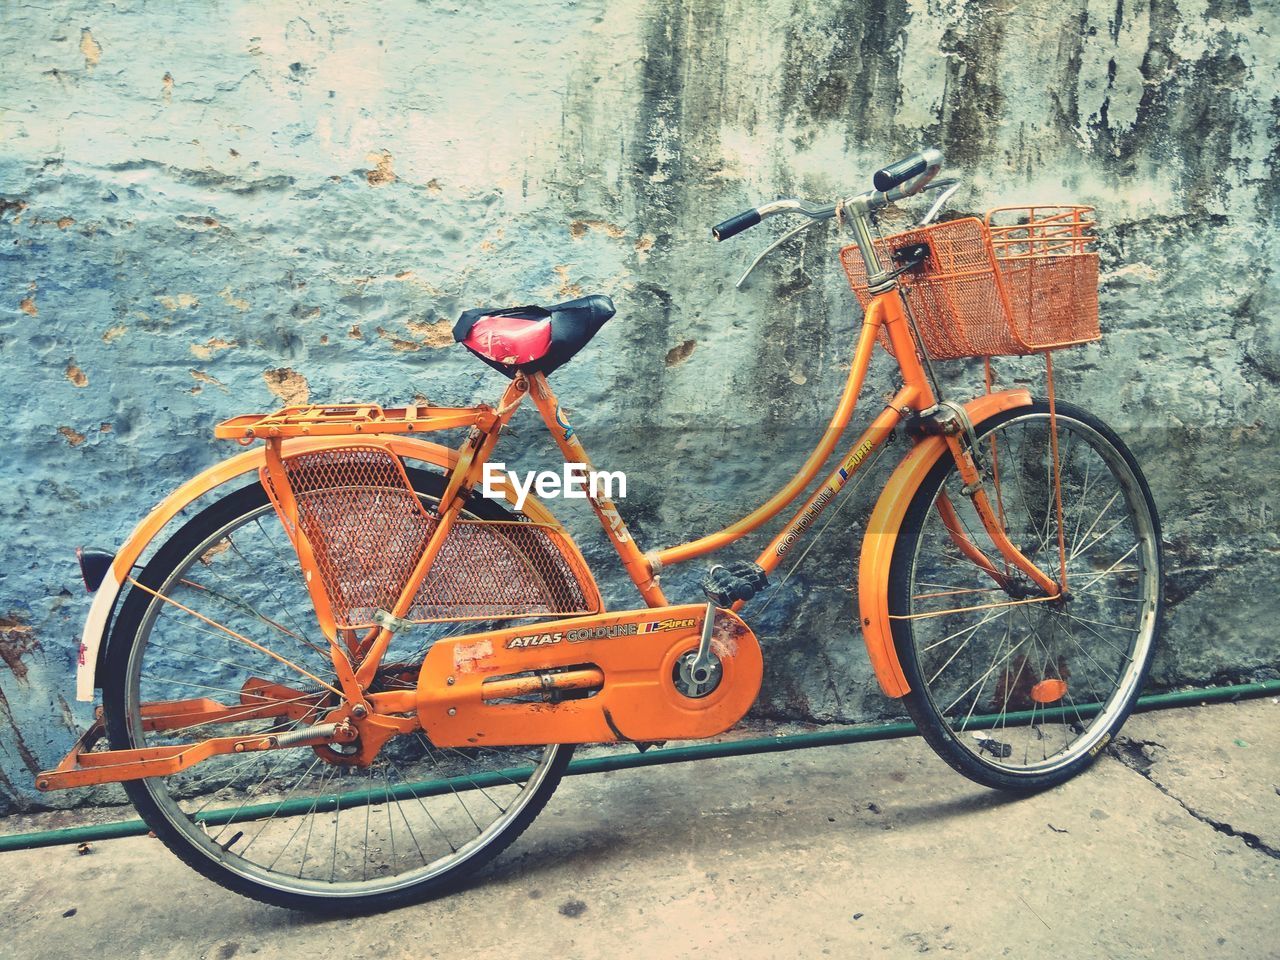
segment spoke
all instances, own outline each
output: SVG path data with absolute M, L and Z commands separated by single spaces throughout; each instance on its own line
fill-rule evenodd
M 298 634 L 289 634 L 302 643 L 311 647 L 323 655 L 323 651 L 299 635 L 307 632 L 300 627 L 275 587 L 270 584 L 264 577 L 260 569 L 251 564 L 241 551 L 229 534 L 226 538 L 228 543 L 233 551 L 258 579 L 259 583 L 272 595 L 294 622 Z M 254 610 L 255 615 L 262 616 L 255 610 Z
M 1111 497 L 1104 506 L 1101 512 L 1094 519 L 1090 526 L 1085 532 L 1080 539 L 1088 539 L 1104 516 L 1108 513 L 1112 505 L 1122 495 L 1122 490 L 1117 490 Z M 1073 551 L 1070 558 L 1077 556 L 1080 551 L 1077 547 Z
M 178 650 L 177 655 L 184 659 L 191 658 L 202 660 L 206 662 L 242 669 L 246 672 L 254 674 L 261 679 L 271 680 L 286 686 L 294 683 L 296 678 L 286 678 L 260 670 L 247 663 L 210 657 L 187 649 Z M 207 630 L 197 627 L 196 629 L 225 641 L 226 638 Z M 163 645 L 164 652 L 169 652 L 167 645 Z
M 329 879 L 330 884 L 335 881 L 336 873 L 336 865 L 338 853 L 338 847 L 341 801 L 341 792 L 335 788 L 334 797 L 335 806 L 334 835 L 331 857 L 331 865 Z M 338 777 L 333 782 L 337 783 Z
M 327 656 L 323 649 L 295 633 L 253 607 L 245 601 L 239 600 L 185 577 L 178 582 L 183 586 L 199 591 L 225 603 L 232 607 L 245 613 L 256 620 L 267 625 L 313 650 L 322 656 Z M 210 571 L 219 580 L 225 582 L 225 578 L 219 573 Z
M 996 586 L 988 588 L 969 588 L 946 590 L 942 590 L 926 593 L 916 594 L 912 596 L 912 600 L 934 599 L 939 597 L 978 593 L 983 593 L 1002 592 L 1003 588 Z
M 269 705 L 281 705 L 298 703 L 309 699 L 314 695 L 306 694 L 290 699 L 267 699 L 264 703 L 249 705 L 226 716 L 213 718 L 173 729 L 175 731 L 187 731 L 213 724 L 224 724 L 245 717 Z M 295 727 L 308 717 L 317 714 L 323 708 L 317 704 L 302 717 L 292 722 Z M 183 714 L 168 714 L 164 715 L 150 715 L 146 719 L 157 719 L 181 716 Z M 248 719 L 276 719 L 268 717 L 253 718 Z
M 309 817 L 309 813 L 299 819 L 299 821 L 293 832 L 276 856 L 267 867 L 268 871 L 274 869 L 275 865 L 291 845 L 298 835 L 303 827 L 308 823 Z M 321 785 L 327 780 L 330 770 L 323 770 L 320 777 Z M 315 807 L 319 800 L 318 795 L 311 805 L 310 812 L 314 812 Z M 320 758 L 319 756 L 313 765 L 320 762 Z M 301 784 L 303 778 L 300 778 L 297 785 L 295 787 Z M 309 774 L 311 768 L 306 772 Z M 283 800 L 280 806 L 283 806 Z M 278 813 L 279 807 L 276 808 Z
M 306 777 L 308 777 L 317 765 L 321 762 L 321 758 L 317 755 L 309 767 L 302 773 L 272 812 L 260 825 L 258 830 L 250 841 L 240 853 L 242 859 L 248 850 L 274 820 L 280 811 L 291 798 Z M 273 859 L 271 866 L 276 862 Z
M 979 689 L 972 702 L 964 720 L 957 729 L 966 730 L 976 708 L 981 701 L 982 697 L 982 691 L 985 687 L 985 678 L 998 666 L 1002 663 L 1007 662 L 1014 652 L 1027 638 L 1030 634 L 1023 637 L 1009 652 L 1001 661 L 994 663 L 992 668 L 981 678 L 975 684 L 983 684 Z M 1021 678 L 1022 672 L 1025 667 L 1027 659 L 1024 655 L 1020 664 L 1017 679 Z M 961 696 L 961 699 L 970 691 L 966 690 Z M 1006 696 L 1004 698 L 1007 704 L 1008 697 L 1006 689 Z M 973 689 L 973 685 L 969 689 Z
M 962 634 L 975 630 L 996 617 L 1000 615 L 1004 611 L 997 611 L 986 616 L 983 620 L 976 624 L 968 627 L 964 627 L 937 641 L 922 648 L 922 652 L 928 652 Z
M 1008 707 L 1010 699 L 1006 691 L 1006 696 L 1003 698 L 1000 711 L 998 715 L 1000 719 L 1000 729 L 1007 732 L 1007 725 Z M 1017 674 L 1014 679 L 1013 685 L 1014 689 L 1020 681 L 1026 664 L 1026 657 L 1019 665 L 1019 669 Z M 1005 643 L 1007 644 L 1011 639 L 1012 635 L 1012 619 L 1010 618 L 1007 623 Z
M 1086 463 L 1086 471 L 1082 489 L 1076 521 L 1073 530 L 1071 542 L 1073 545 L 1079 541 L 1079 534 L 1081 525 L 1087 504 L 1087 499 L 1091 482 L 1091 474 L 1092 460 Z
M 890 615 L 889 619 L 900 620 L 913 620 L 930 619 L 948 615 L 989 609 L 1004 608 L 1050 602 L 1056 600 L 1057 596 L 1045 596 L 994 602 L 965 607 L 952 608 L 938 611 L 930 611 L 918 614 Z
M 1089 589 L 1103 577 L 1116 572 L 1117 567 L 1137 550 L 1141 543 L 1140 541 L 1135 544 L 1115 561 L 1108 569 L 1097 575 L 1083 587 L 1076 590 L 1075 593 L 1082 593 Z M 1141 572 L 1135 568 L 1131 571 L 1125 572 Z
M 394 875 L 396 871 L 398 862 L 394 836 L 394 826 L 391 808 L 392 804 L 390 780 L 387 774 L 387 768 L 385 762 L 379 768 L 384 784 L 384 793 L 388 824 L 388 834 L 391 851 L 391 870 Z
M 1143 597 L 1124 597 L 1108 594 L 1092 593 L 1090 596 L 1097 599 L 1106 599 L 1121 602 L 1136 603 L 1143 604 L 1147 602 Z
M 1093 656 L 1086 647 L 1081 644 L 1072 635 L 1071 640 L 1085 657 L 1089 659 L 1107 678 L 1114 688 L 1117 684 L 1117 678 L 1110 668 L 1106 667 Z M 1133 659 L 1125 654 L 1121 654 L 1121 659 L 1126 662 L 1131 663 Z
M 270 765 L 259 782 L 252 788 L 246 790 L 244 798 L 236 809 L 230 816 L 219 831 L 213 838 L 215 843 L 228 826 L 235 823 L 237 816 L 250 800 L 255 788 L 261 788 L 286 759 L 290 751 L 281 751 L 279 756 L 275 757 L 275 762 Z M 200 809 L 197 813 L 201 812 L 210 803 L 216 798 L 216 792 Z M 298 725 L 298 720 L 289 729 L 296 729 Z
M 261 758 L 251 754 L 238 759 L 228 767 L 223 767 L 221 771 L 213 769 L 207 769 L 203 775 L 184 782 L 183 787 L 187 790 L 193 790 L 196 786 L 207 783 L 216 776 L 224 776 L 249 766 Z M 208 800 L 195 810 L 185 815 L 194 820 L 215 797 L 211 794 Z
M 364 804 L 366 812 L 364 835 L 364 842 L 362 862 L 362 881 L 368 882 L 368 866 L 370 825 L 373 803 L 371 799 Z M 373 777 L 373 767 L 369 766 L 367 773 L 366 793 L 372 795 Z
M 1087 552 L 1090 550 L 1105 537 L 1122 524 L 1125 523 L 1129 517 L 1123 516 L 1118 519 L 1105 530 L 1088 543 L 1077 548 L 1068 559 L 1073 559 L 1079 556 L 1087 556 Z
M 476 828 L 478 834 L 483 831 L 463 799 L 454 786 L 452 777 L 447 776 L 447 771 L 443 778 L 466 814 Z M 440 765 L 428 741 L 420 733 L 416 735 L 423 743 L 427 750 L 428 758 L 437 771 L 440 772 Z
M 1074 621 L 1122 630 L 1138 633 L 1142 632 L 1140 628 L 1111 623 L 1092 619 L 1080 616 L 1075 614 L 1067 613 Z
M 924 587 L 933 589 L 944 592 L 971 592 L 998 591 L 1002 589 L 997 586 L 978 588 L 974 588 L 952 584 L 947 584 L 923 580 L 915 580 L 914 582 L 917 587 Z
M 140 674 L 139 679 L 162 684 L 171 684 L 213 691 L 229 693 L 235 696 L 239 696 L 241 691 L 230 688 L 215 686 L 171 678 L 160 678 L 144 674 Z
M 485 792 L 483 788 L 476 784 L 470 775 L 463 774 L 472 782 L 476 789 L 478 790 L 498 808 L 500 812 L 505 813 L 507 808 L 502 806 L 495 801 Z M 492 772 L 498 775 L 510 785 L 522 790 L 524 785 L 517 781 L 513 780 L 500 770 Z M 455 755 L 460 759 L 464 761 L 470 762 L 470 758 L 454 748 L 446 747 L 444 750 Z M 421 738 L 423 734 L 417 734 Z
M 262 523 L 261 514 L 254 518 L 254 522 L 262 533 L 264 538 L 276 556 L 281 570 L 292 570 L 296 575 L 296 584 L 302 588 L 303 595 L 308 598 L 306 608 L 308 612 L 315 610 L 310 600 L 309 590 L 295 551 L 291 549 L 289 558 L 282 552 L 274 537 Z M 306 634 L 307 630 L 302 627 L 291 605 L 282 603 L 282 607 L 289 618 L 295 630 L 301 635 Z
M 427 808 L 422 799 L 413 788 L 412 784 L 395 763 L 387 757 L 387 763 L 417 802 L 436 830 L 443 837 L 451 852 L 457 853 L 457 848 Z M 400 805 L 397 800 L 397 806 L 417 846 L 417 841 Z M 423 854 L 424 864 L 428 862 Z M 418 853 L 422 854 L 420 846 Z
M 941 674 L 951 663 L 959 653 L 967 647 L 980 628 L 998 616 L 1007 616 L 1007 610 L 990 614 L 977 624 L 964 630 L 952 635 L 953 638 L 961 633 L 968 633 L 964 641 L 960 644 L 956 648 L 942 665 L 928 681 L 929 685 L 933 684 Z M 938 641 L 939 644 L 946 641 Z M 932 648 L 924 648 L 927 650 Z
M 1030 632 L 1021 638 L 1010 650 L 1001 661 L 994 663 L 981 677 L 962 692 L 942 713 L 944 716 L 963 698 L 980 683 L 981 683 L 1014 654 L 1030 636 Z
M 344 696 L 342 692 L 297 664 L 216 622 L 142 584 L 133 577 L 128 577 L 129 582 L 145 592 L 170 604 L 215 627 L 254 649 L 266 654 L 281 663 L 314 681 L 340 697 Z
M 314 829 L 317 808 L 329 783 L 336 775 L 336 767 L 332 767 L 325 771 L 321 779 L 321 784 L 307 814 L 305 815 L 304 820 L 308 825 L 307 833 L 303 849 L 297 876 L 300 880 L 305 870 L 308 851 Z
M 1127 662 L 1132 662 L 1133 658 L 1129 652 L 1115 645 L 1112 641 L 1105 637 L 1091 626 L 1089 621 L 1068 614 L 1069 621 L 1072 623 L 1079 623 L 1083 626 L 1096 637 L 1111 648 L 1115 653 Z

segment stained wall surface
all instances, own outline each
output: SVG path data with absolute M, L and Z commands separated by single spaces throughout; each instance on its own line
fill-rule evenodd
M 0 5 L 0 398 L 9 421 L 0 521 L 0 809 L 33 804 L 32 772 L 59 760 L 90 713 L 71 698 L 78 633 L 89 605 L 71 554 L 80 542 L 113 549 L 154 501 L 230 451 L 210 435 L 216 420 L 297 400 L 468 403 L 495 399 L 504 381 L 451 342 L 450 323 L 462 309 L 609 293 L 619 314 L 554 380 L 597 464 L 629 474 L 625 512 L 642 547 L 662 545 L 714 530 L 763 501 L 817 441 L 847 373 L 859 314 L 834 258 L 842 239 L 833 227 L 791 243 L 740 293 L 732 281 L 774 228 L 716 246 L 707 226 L 761 200 L 794 195 L 825 201 L 862 189 L 880 162 L 937 143 L 969 186 L 956 203 L 975 212 L 1000 202 L 1070 199 L 1097 205 L 1103 222 L 1103 341 L 1059 358 L 1059 390 L 1114 423 L 1144 461 L 1163 515 L 1169 572 L 1167 637 L 1153 679 L 1163 685 L 1276 674 L 1280 558 L 1274 489 L 1280 360 L 1276 250 L 1280 16 L 1272 0 L 834 0 L 440 3 L 388 2 L 46 3 L 10 0 Z M 769 660 L 757 716 L 852 721 L 890 715 L 862 651 L 851 595 L 859 531 L 891 452 L 755 623 Z M 581 504 L 554 503 L 602 575 L 613 603 L 634 603 L 630 584 L 610 571 L 608 545 Z M 534 414 L 522 413 L 502 455 L 521 470 L 554 464 Z M 695 599 L 696 563 L 666 576 L 672 597 Z M 874 409 L 889 385 L 882 357 L 864 399 Z M 1036 383 L 1033 364 L 1007 362 L 1000 377 Z M 964 366 L 947 377 L 976 385 Z

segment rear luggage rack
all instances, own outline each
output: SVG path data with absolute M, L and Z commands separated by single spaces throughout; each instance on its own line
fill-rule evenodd
M 257 439 L 338 436 L 357 434 L 391 434 L 425 432 L 474 426 L 487 427 L 496 415 L 489 406 L 460 407 L 409 406 L 385 409 L 377 404 L 352 404 L 348 405 L 315 405 L 287 407 L 269 414 L 245 414 L 227 420 L 215 426 L 214 437 L 249 442 Z

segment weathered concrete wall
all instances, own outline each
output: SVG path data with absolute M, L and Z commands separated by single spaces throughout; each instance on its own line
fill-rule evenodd
M 0 512 L 0 805 L 32 803 L 31 772 L 59 758 L 88 713 L 70 700 L 76 636 L 88 606 L 69 551 L 80 541 L 114 547 L 145 509 L 189 474 L 229 453 L 209 432 L 217 419 L 293 399 L 467 402 L 494 399 L 503 381 L 450 342 L 448 323 L 461 309 L 605 291 L 620 311 L 588 350 L 554 378 L 597 462 L 632 478 L 625 510 L 642 545 L 659 545 L 712 530 L 763 500 L 816 440 L 845 375 L 858 318 L 835 260 L 835 231 L 793 246 L 739 295 L 731 281 L 765 236 L 714 246 L 706 227 L 751 203 L 785 194 L 825 200 L 863 187 L 878 162 L 935 142 L 972 185 L 962 206 L 1065 197 L 1098 204 L 1105 223 L 1104 342 L 1062 357 L 1059 389 L 1115 423 L 1147 464 L 1168 539 L 1170 618 L 1155 677 L 1164 684 L 1275 671 L 1280 567 L 1272 484 L 1280 459 L 1271 428 L 1280 410 L 1280 292 L 1275 281 L 1280 21 L 1272 1 L 737 0 L 470 4 L 319 2 L 118 4 L 4 2 L 0 35 L 0 402 L 11 423 Z M 852 555 L 870 481 L 758 622 L 770 658 L 761 715 L 853 720 L 884 714 L 851 614 Z M 588 515 L 559 506 L 597 562 L 610 559 Z M 533 414 L 523 416 L 513 438 L 539 442 L 522 467 L 552 462 Z M 672 595 L 686 595 L 697 569 L 671 572 Z

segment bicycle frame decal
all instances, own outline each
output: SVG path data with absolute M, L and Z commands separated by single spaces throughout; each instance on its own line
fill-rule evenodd
M 555 406 L 554 416 L 556 424 L 563 429 L 560 439 L 568 441 L 574 434 L 574 428 L 569 424 L 563 414 L 559 403 L 557 402 Z

